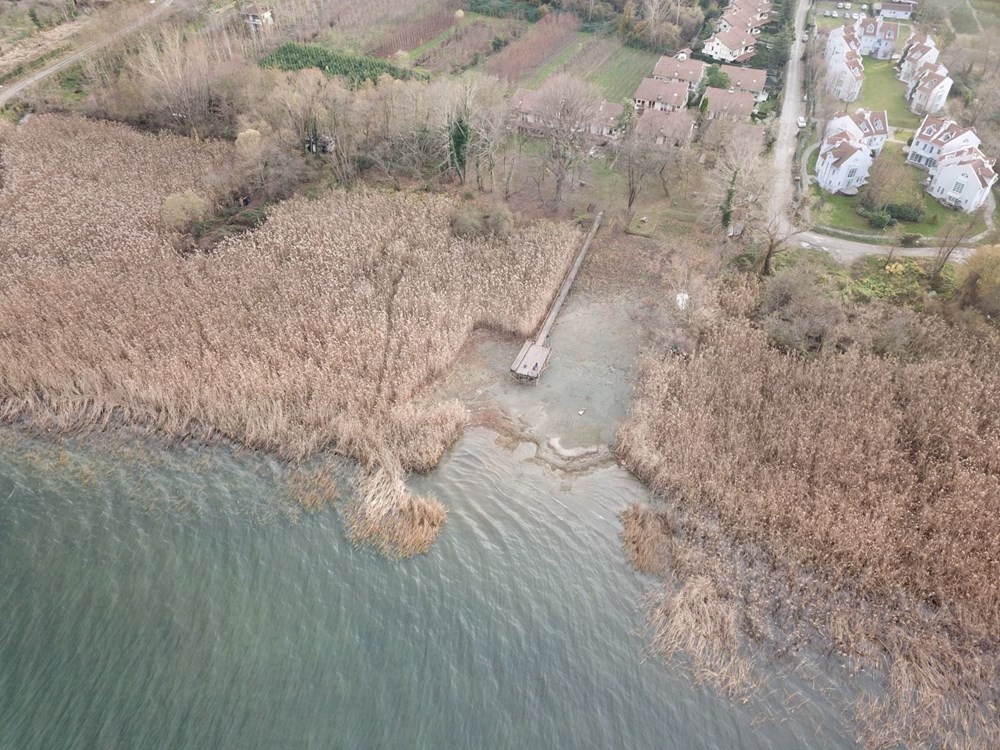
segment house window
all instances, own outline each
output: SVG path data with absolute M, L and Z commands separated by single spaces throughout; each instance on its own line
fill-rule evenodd
M 960 194 L 964 191 L 965 183 L 961 182 L 956 182 L 952 190 L 956 194 Z
M 857 172 L 857 168 L 852 168 L 848 173 L 847 177 L 848 179 L 852 179 L 856 176 Z

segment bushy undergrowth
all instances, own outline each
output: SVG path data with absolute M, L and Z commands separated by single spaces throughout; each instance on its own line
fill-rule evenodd
M 294 460 L 331 448 L 391 477 L 398 490 L 404 469 L 429 469 L 461 431 L 465 414 L 455 403 L 417 409 L 410 402 L 420 389 L 449 366 L 475 325 L 527 336 L 541 320 L 580 239 L 577 230 L 550 222 L 515 228 L 508 237 L 455 238 L 449 225 L 454 203 L 446 197 L 337 191 L 315 200 L 295 199 L 274 207 L 263 227 L 223 241 L 212 255 L 181 256 L 159 214 L 165 197 L 199 184 L 224 147 L 140 136 L 117 126 L 41 117 L 7 136 L 0 203 L 3 294 L 0 298 L 0 418 L 60 430 L 100 428 L 114 422 L 139 423 L 176 436 L 223 437 Z M 396 550 L 403 555 L 423 548 L 420 539 Z M 400 504 L 412 507 L 413 498 L 397 494 Z M 433 514 L 417 514 L 426 529 Z
M 879 674 L 877 681 L 859 680 L 858 712 L 865 742 L 877 747 L 998 747 L 1000 731 L 993 708 L 1000 697 L 1000 344 L 992 334 L 972 335 L 909 312 L 906 323 L 920 326 L 920 345 L 903 356 L 878 356 L 875 317 L 870 343 L 825 348 L 807 358 L 778 351 L 754 322 L 741 315 L 721 316 L 692 357 L 657 356 L 646 363 L 631 416 L 619 432 L 618 450 L 623 462 L 662 496 L 659 505 L 633 508 L 625 513 L 625 547 L 636 567 L 665 576 L 668 585 L 653 601 L 651 621 L 656 645 L 666 656 L 681 652 L 691 658 L 697 674 L 725 690 L 741 692 L 750 676 L 747 656 L 760 646 L 770 653 L 789 654 L 808 642 L 822 653 L 837 654 L 851 673 Z M 741 308 L 757 310 L 755 298 Z
M 381 59 L 335 51 L 319 45 L 287 42 L 261 60 L 262 67 L 273 67 L 286 71 L 293 71 L 316 67 L 327 75 L 344 77 L 352 87 L 359 87 L 366 82 L 376 83 L 383 74 L 398 79 L 407 79 L 414 76 L 413 71 L 401 68 Z

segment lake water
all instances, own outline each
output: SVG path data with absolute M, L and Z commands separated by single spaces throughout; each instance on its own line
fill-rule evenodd
M 430 477 L 415 478 L 413 485 L 440 498 L 450 509 L 449 521 L 431 553 L 402 563 L 355 549 L 344 538 L 336 510 L 290 519 L 276 462 L 215 448 L 107 452 L 46 445 L 0 432 L 0 748 L 16 750 L 79 748 L 573 748 L 853 748 L 850 732 L 816 693 L 785 678 L 750 706 L 735 705 L 692 683 L 679 668 L 650 657 L 643 629 L 642 596 L 656 584 L 627 567 L 618 538 L 620 509 L 647 494 L 641 485 L 616 466 L 573 475 L 558 473 L 531 459 L 531 450 L 508 451 L 485 430 L 471 430 Z

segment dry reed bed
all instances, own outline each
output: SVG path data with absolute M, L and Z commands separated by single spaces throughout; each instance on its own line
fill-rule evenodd
M 224 187 L 223 175 L 233 149 L 222 142 L 199 142 L 172 136 L 150 137 L 119 124 L 90 122 L 81 118 L 41 115 L 0 137 L 0 243 L 6 272 L 24 269 L 26 262 L 65 263 L 109 253 L 120 255 L 126 246 L 132 253 L 170 251 L 170 233 L 160 225 L 160 209 L 169 194 L 191 188 L 212 202 Z
M 1000 747 L 1000 727 L 995 710 L 1000 693 L 1000 342 L 951 331 L 942 323 L 927 322 L 931 356 L 907 363 L 855 351 L 805 360 L 778 352 L 746 319 L 727 319 L 715 325 L 702 349 L 690 360 L 668 355 L 646 363 L 631 416 L 620 431 L 618 450 L 625 464 L 662 496 L 662 504 L 630 508 L 623 516 L 625 549 L 636 568 L 664 576 L 668 585 L 652 600 L 651 621 L 655 645 L 665 656 L 686 653 L 699 676 L 730 692 L 739 692 L 750 680 L 753 648 L 790 654 L 807 641 L 827 654 L 837 654 L 849 668 L 884 675 L 876 689 L 859 682 L 863 697 L 857 704 L 863 742 L 878 747 Z
M 174 436 L 222 437 L 296 461 L 328 448 L 361 460 L 369 477 L 358 485 L 374 489 L 367 515 L 355 512 L 348 527 L 372 539 L 377 509 L 387 528 L 412 519 L 415 531 L 408 547 L 396 529 L 375 544 L 402 554 L 424 550 L 443 519 L 443 509 L 408 497 L 401 479 L 404 469 L 430 469 L 461 432 L 466 412 L 457 402 L 416 407 L 418 391 L 451 364 L 474 325 L 525 335 L 538 325 L 581 237 L 576 229 L 548 222 L 518 228 L 507 238 L 455 239 L 449 229 L 454 202 L 444 197 L 368 192 L 330 194 L 318 200 L 295 199 L 275 208 L 263 228 L 222 242 L 213 255 L 184 258 L 171 250 L 171 236 L 158 221 L 158 202 L 171 192 L 205 183 L 196 168 L 172 164 L 187 157 L 207 169 L 218 147 L 147 138 L 115 126 L 43 117 L 17 130 L 3 150 L 5 182 L 0 194 L 4 293 L 0 300 L 0 418 L 58 430 L 94 429 L 122 421 L 142 424 Z M 178 147 L 174 159 L 160 155 L 159 147 Z M 61 143 L 85 138 L 85 150 Z M 58 163 L 44 158 L 51 148 L 61 154 Z

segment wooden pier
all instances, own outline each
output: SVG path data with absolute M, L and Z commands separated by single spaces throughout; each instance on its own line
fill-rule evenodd
M 545 367 L 551 350 L 548 344 L 548 337 L 563 304 L 585 259 L 587 252 L 603 218 L 603 212 L 598 212 L 579 252 L 546 316 L 537 336 L 526 341 L 510 368 L 513 377 L 521 381 L 536 383 Z

